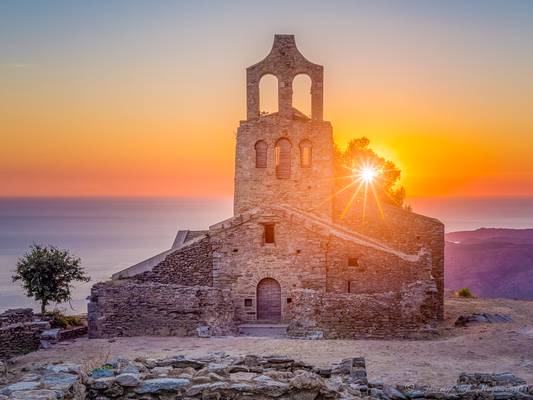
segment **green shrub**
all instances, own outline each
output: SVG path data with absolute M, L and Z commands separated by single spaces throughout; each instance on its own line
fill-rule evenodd
M 46 318 L 50 320 L 50 323 L 53 328 L 60 328 L 64 329 L 84 325 L 84 322 L 82 318 L 75 316 L 68 316 L 63 314 L 57 310 L 53 311 L 45 314 Z
M 460 288 L 456 293 L 456 294 L 458 297 L 467 298 L 474 298 L 474 296 L 470 290 L 469 288 Z

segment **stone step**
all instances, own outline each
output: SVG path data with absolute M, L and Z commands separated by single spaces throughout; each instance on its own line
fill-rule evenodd
M 254 324 L 245 324 L 239 325 L 239 334 L 243 336 L 264 337 L 287 337 L 287 330 L 288 324 L 267 324 L 258 323 Z

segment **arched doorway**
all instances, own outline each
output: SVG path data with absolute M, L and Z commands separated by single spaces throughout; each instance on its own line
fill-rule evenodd
M 264 278 L 257 284 L 257 319 L 262 320 L 277 321 L 281 320 L 281 288 L 279 283 L 275 279 L 269 278 Z

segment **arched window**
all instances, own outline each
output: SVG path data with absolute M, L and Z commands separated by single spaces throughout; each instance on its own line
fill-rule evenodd
M 259 110 L 261 115 L 264 115 L 273 113 L 278 112 L 278 79 L 275 75 L 267 74 L 260 78 L 259 85 Z
M 311 141 L 307 140 L 303 140 L 300 144 L 300 161 L 301 167 L 308 168 L 306 167 L 311 167 L 312 163 L 312 145 Z
M 276 172 L 277 178 L 282 179 L 289 179 L 291 171 L 291 144 L 288 139 L 284 138 L 280 138 L 276 144 L 275 150 L 276 160 Z
M 312 112 L 311 107 L 311 88 L 312 84 L 311 79 L 307 74 L 299 74 L 294 77 L 292 85 L 293 91 L 292 106 L 310 118 Z
M 256 142 L 255 147 L 256 156 L 255 163 L 256 168 L 266 168 L 267 166 L 267 149 L 268 145 L 264 141 L 260 140 L 260 141 Z

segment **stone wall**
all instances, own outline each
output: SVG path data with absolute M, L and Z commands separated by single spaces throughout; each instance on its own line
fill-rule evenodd
M 258 283 L 265 278 L 274 278 L 281 285 L 281 302 L 282 320 L 285 318 L 291 291 L 295 288 L 311 288 L 317 290 L 326 290 L 326 275 L 325 238 L 297 223 L 293 223 L 287 219 L 285 214 L 273 211 L 254 215 L 245 215 L 211 228 L 211 237 L 214 259 L 214 286 L 230 290 L 235 301 L 236 317 L 241 321 L 256 321 L 257 305 L 256 292 Z M 275 244 L 264 243 L 264 227 L 265 223 L 274 224 Z
M 35 317 L 32 308 L 20 308 L 18 309 L 9 309 L 4 312 L 0 314 L 0 327 L 9 325 L 17 323 L 29 322 L 33 321 Z
M 50 328 L 49 324 L 46 322 L 37 321 L 35 322 L 23 322 L 7 325 L 0 328 L 0 359 L 8 358 L 38 350 L 40 345 L 40 336 L 41 332 Z
M 139 282 L 156 282 L 168 284 L 175 284 L 189 286 L 193 286 L 197 285 L 204 286 L 212 286 L 213 284 L 211 243 L 208 237 L 202 238 L 198 237 L 196 242 L 190 244 L 185 247 L 174 252 L 169 255 L 159 264 L 151 270 L 135 276 L 135 280 Z
M 241 122 L 237 135 L 235 170 L 235 178 L 234 213 L 238 214 L 257 207 L 275 204 L 286 204 L 295 206 L 306 210 L 317 209 L 325 215 L 331 215 L 331 196 L 333 188 L 333 144 L 331 123 L 322 121 L 305 121 L 281 118 L 277 115 L 268 115 L 255 120 Z M 287 138 L 291 144 L 291 171 L 289 179 L 279 179 L 276 174 L 276 153 L 275 148 L 277 141 L 281 138 Z M 267 143 L 267 163 L 266 168 L 256 168 L 255 162 L 255 145 L 259 139 Z M 305 140 L 312 142 L 312 161 L 310 167 L 302 167 L 300 161 L 300 143 Z
M 396 255 L 357 244 L 332 235 L 328 243 L 327 252 L 327 291 L 339 293 L 374 294 L 392 292 L 399 292 L 406 283 L 421 281 L 434 282 L 431 272 L 431 259 L 430 254 L 423 252 L 411 254 L 412 261 L 405 260 Z
M 435 285 L 425 282 L 408 283 L 398 292 L 378 293 L 374 294 L 328 293 L 322 293 L 310 290 L 298 290 L 293 292 L 289 318 L 288 334 L 293 337 L 314 337 L 332 339 L 377 338 L 400 337 L 409 338 L 420 332 L 431 332 L 437 320 L 434 310 L 438 297 Z
M 424 249 L 430 253 L 431 259 L 431 273 L 436 283 L 440 299 L 436 312 L 441 320 L 444 315 L 444 225 L 438 220 L 411 212 L 405 210 L 399 207 L 383 204 L 380 211 L 372 198 L 367 204 L 364 219 L 362 205 L 363 199 L 358 198 L 343 218 L 339 218 L 352 193 L 348 190 L 335 198 L 334 203 L 334 216 L 335 222 L 342 224 L 351 229 L 384 242 L 396 249 L 412 254 Z
M 120 336 L 140 336 L 144 335 L 167 336 L 227 335 L 235 332 L 233 303 L 228 292 L 205 286 L 185 286 L 173 284 L 165 284 L 153 282 L 138 282 L 126 280 L 97 283 L 92 287 L 90 299 L 88 306 L 88 326 L 90 338 L 98 338 Z
M 282 320 L 290 321 L 292 317 L 289 312 L 293 289 L 311 289 L 318 292 L 363 294 L 370 295 L 398 296 L 402 289 L 414 282 L 422 282 L 432 287 L 436 284 L 432 276 L 432 255 L 423 249 L 411 255 L 383 247 L 352 232 L 352 236 L 341 230 L 337 232 L 331 224 L 320 224 L 298 212 L 287 212 L 279 208 L 272 208 L 261 212 L 245 214 L 212 227 L 210 233 L 214 259 L 214 286 L 230 290 L 235 301 L 236 317 L 241 321 L 254 321 L 257 314 L 257 285 L 264 278 L 273 278 L 281 285 L 281 298 Z M 264 243 L 263 232 L 266 223 L 275 225 L 275 244 Z M 436 302 L 428 303 L 427 307 L 433 307 L 432 312 L 436 316 L 439 305 L 437 296 L 433 296 Z M 356 265 L 350 265 L 350 259 L 356 259 Z

